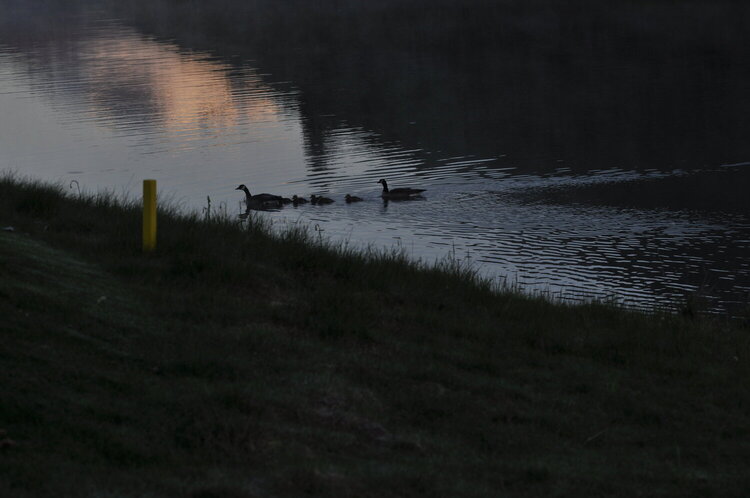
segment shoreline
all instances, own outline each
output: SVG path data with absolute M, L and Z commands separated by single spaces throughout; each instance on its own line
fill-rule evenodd
M 257 219 L 241 231 L 226 217 L 207 222 L 199 216 L 160 212 L 157 252 L 145 256 L 140 249 L 140 209 L 135 200 L 123 205 L 110 195 L 71 197 L 52 185 L 0 178 L 0 226 L 15 226 L 15 232 L 0 232 L 0 296 L 3 403 L 0 412 L 0 494 L 27 496 L 114 494 L 172 496 L 478 496 L 632 496 L 640 494 L 742 496 L 749 488 L 749 393 L 741 381 L 750 374 L 750 342 L 741 323 L 666 314 L 647 315 L 602 304 L 560 305 L 511 292 L 501 293 L 461 267 L 421 268 L 395 253 L 334 251 L 300 229 L 271 238 Z

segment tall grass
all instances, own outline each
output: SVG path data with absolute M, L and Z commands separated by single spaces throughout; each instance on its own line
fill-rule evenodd
M 569 307 L 496 289 L 463 262 L 449 260 L 433 265 L 410 261 L 402 251 L 362 251 L 325 241 L 300 225 L 275 234 L 263 216 L 250 215 L 243 223 L 225 214 L 183 213 L 168 207 L 159 214 L 159 246 L 153 254 L 141 253 L 138 203 L 108 193 L 79 195 L 63 187 L 7 176 L 0 178 L 0 225 L 16 227 L 14 233 L 0 232 L 0 395 L 0 494 L 11 496 L 305 496 L 526 496 L 743 495 L 748 488 L 748 392 L 741 380 L 750 375 L 750 338 L 737 324 L 663 314 L 645 315 L 594 303 Z

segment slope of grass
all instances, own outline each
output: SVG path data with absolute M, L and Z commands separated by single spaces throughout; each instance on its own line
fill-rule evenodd
M 159 249 L 147 256 L 139 252 L 140 215 L 136 206 L 105 195 L 66 198 L 60 188 L 6 177 L 0 181 L 0 226 L 13 225 L 15 232 L 0 232 L 0 458 L 0 495 L 7 496 L 599 496 L 747 496 L 750 490 L 749 336 L 735 324 L 643 315 L 601 305 L 566 307 L 494 289 L 457 267 L 421 268 L 395 255 L 355 253 L 319 245 L 301 230 L 272 237 L 257 218 L 242 226 L 229 219 L 204 220 L 167 211 L 160 214 Z

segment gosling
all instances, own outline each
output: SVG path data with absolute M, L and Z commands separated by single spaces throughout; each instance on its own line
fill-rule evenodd
M 334 202 L 334 200 L 326 197 L 321 196 L 317 196 L 314 194 L 312 195 L 311 196 L 311 203 L 314 205 L 320 205 L 329 204 Z

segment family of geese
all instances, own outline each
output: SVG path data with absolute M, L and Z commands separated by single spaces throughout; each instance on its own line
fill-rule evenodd
M 243 190 L 246 196 L 247 209 L 262 209 L 277 208 L 287 204 L 298 205 L 308 203 L 307 199 L 294 195 L 291 199 L 277 195 L 265 193 L 252 195 L 246 185 L 241 184 L 234 190 Z M 418 189 L 405 187 L 390 189 L 385 179 L 380 179 L 377 183 L 382 184 L 382 188 L 381 198 L 385 200 L 407 200 L 420 198 L 425 189 Z M 335 202 L 333 199 L 313 194 L 310 198 L 310 203 L 314 205 L 320 205 L 329 204 Z M 346 194 L 344 199 L 346 203 L 358 202 L 364 199 Z

